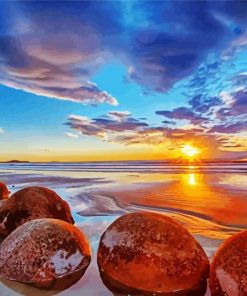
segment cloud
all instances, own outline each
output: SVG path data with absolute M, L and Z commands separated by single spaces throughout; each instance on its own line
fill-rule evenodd
M 231 100 L 229 102 L 228 106 L 220 109 L 218 110 L 217 114 L 219 118 L 226 118 L 230 116 L 240 116 L 245 115 L 246 117 L 247 111 L 247 91 L 246 89 L 242 89 L 242 90 L 237 91 L 230 94 L 229 96 Z
M 221 124 L 213 126 L 209 131 L 211 133 L 223 133 L 230 134 L 239 133 L 247 130 L 247 121 L 240 121 L 242 122 L 238 122 L 230 124 Z
M 80 135 L 69 132 L 66 132 L 65 135 L 70 138 L 75 138 L 75 139 L 79 137 L 79 136 Z
M 227 136 L 223 136 L 223 140 L 221 140 L 222 146 L 221 144 L 221 148 L 222 150 L 233 151 L 241 151 L 246 153 L 247 142 L 247 138 L 241 138 L 237 137 L 234 135 L 229 135 Z
M 3 127 L 2 129 L 0 126 L 0 135 L 3 135 L 4 133 Z
M 163 111 L 156 111 L 157 116 L 158 115 L 161 115 L 171 119 L 183 120 L 187 120 L 193 124 L 200 124 L 204 122 L 206 122 L 209 120 L 205 117 L 200 116 L 202 115 L 197 114 L 192 110 L 188 108 L 184 107 L 180 107 L 168 112 L 167 110 Z
M 111 111 L 105 116 L 92 119 L 85 116 L 73 115 L 73 114 L 69 116 L 67 121 L 65 124 L 74 129 L 78 131 L 83 135 L 94 136 L 104 139 L 110 138 L 115 135 L 125 132 L 139 131 L 149 125 L 136 119 L 132 117 L 130 113 L 125 112 Z
M 141 3 L 132 5 L 130 11 L 134 13 L 135 8 L 141 9 L 141 15 L 135 23 L 141 24 L 134 29 L 135 39 L 130 53 L 133 63 L 129 70 L 130 77 L 141 84 L 146 88 L 150 88 L 156 91 L 162 92 L 167 90 L 177 82 L 193 73 L 212 51 L 217 54 L 220 54 L 223 48 L 227 48 L 232 41 L 239 38 L 239 35 L 246 29 L 246 19 L 240 18 L 240 14 L 236 12 L 236 7 L 246 9 L 245 3 L 238 2 L 221 1 L 221 6 L 211 1 L 200 1 L 196 2 L 181 1 L 169 2 L 163 5 L 162 1 L 150 2 L 145 0 L 145 4 Z M 216 70 L 218 62 L 210 64 L 207 68 L 208 72 Z M 235 28 L 231 25 L 231 21 L 235 24 Z M 229 6 L 232 13 L 229 13 Z
M 113 119 L 121 121 L 126 119 L 132 114 L 128 111 L 110 111 L 109 113 L 108 111 L 108 116 L 112 117 Z
M 129 111 L 110 111 L 106 115 L 95 118 L 73 115 L 69 115 L 66 125 L 81 134 L 128 145 L 141 143 L 153 145 L 170 141 L 175 142 L 195 138 L 213 141 L 216 146 L 225 144 L 220 140 L 216 143 L 220 135 L 237 134 L 244 130 L 246 110 L 246 73 L 230 60 L 247 46 L 246 38 L 247 34 L 246 1 L 167 1 L 164 6 L 163 1 L 118 1 L 67 1 L 63 3 L 57 3 L 50 1 L 22 1 L 0 2 L 0 83 L 4 85 L 47 97 L 87 104 L 97 104 L 106 103 L 117 106 L 117 98 L 91 81 L 100 68 L 117 60 L 126 66 L 127 78 L 141 86 L 146 94 L 153 92 L 165 92 L 175 86 L 177 93 L 182 90 L 188 98 L 187 103 L 170 110 L 157 110 L 155 114 L 165 117 L 159 126 L 148 124 L 143 117 L 136 119 Z M 188 121 L 190 127 L 182 126 L 184 120 Z M 67 132 L 66 136 L 70 137 L 77 134 Z M 225 145 L 233 148 L 234 144 L 226 142 Z M 179 84 L 184 78 L 183 87 Z M 175 99 L 176 107 L 179 99 Z
M 70 115 L 66 123 L 69 127 L 80 132 L 81 134 L 98 138 L 105 141 L 119 143 L 127 145 L 143 144 L 148 145 L 155 145 L 164 143 L 167 141 L 174 140 L 179 141 L 192 139 L 196 137 L 201 138 L 216 137 L 204 134 L 204 129 L 198 127 L 189 128 L 191 129 L 160 126 L 151 126 L 146 123 L 132 117 L 131 113 L 117 111 L 117 114 L 120 115 L 121 121 L 118 116 L 112 118 L 112 112 L 110 112 L 104 116 L 92 119 L 85 116 L 74 115 Z M 125 114 L 125 116 L 121 115 Z
M 163 120 L 162 123 L 164 123 L 166 125 L 174 125 L 177 123 L 175 121 L 165 120 Z
M 247 128 L 247 121 L 230 124 L 213 124 L 212 127 L 203 127 L 202 124 L 193 125 L 193 124 L 177 127 L 177 121 L 174 125 L 164 126 L 153 126 L 136 119 L 128 111 L 109 111 L 106 115 L 95 118 L 90 118 L 85 116 L 75 115 L 70 115 L 66 123 L 70 128 L 82 134 L 99 139 L 103 141 L 117 143 L 125 145 L 140 145 L 153 146 L 162 145 L 166 151 L 171 150 L 178 150 L 183 144 L 188 142 L 198 146 L 211 153 L 211 158 L 226 152 L 242 153 L 246 151 L 247 143 L 243 139 L 239 133 Z M 179 113 L 179 118 L 174 121 L 180 120 L 183 113 Z M 210 147 L 211 152 L 207 150 Z
M 192 97 L 188 102 L 189 106 L 190 105 L 194 112 L 197 112 L 201 114 L 208 114 L 214 107 L 219 106 L 222 104 L 222 100 L 218 97 L 205 97 L 201 95 L 199 95 Z
M 35 50 L 35 56 L 32 52 L 32 48 L 28 49 L 13 37 L 1 37 L 0 40 L 1 45 L 0 52 L 0 59 L 2 59 L 0 66 L 1 71 L 0 76 L 0 83 L 1 83 L 7 86 L 44 96 L 65 100 L 87 104 L 91 104 L 108 103 L 112 105 L 117 105 L 117 99 L 112 96 L 105 91 L 101 91 L 96 84 L 87 80 L 87 73 L 86 69 L 77 69 L 80 65 L 79 61 L 74 61 L 73 58 L 76 53 L 70 52 L 56 52 L 55 47 L 51 53 L 49 50 Z M 57 63 L 57 59 L 64 61 L 65 64 Z M 81 54 L 78 50 L 77 60 Z M 37 46 L 35 43 L 33 46 Z
M 232 76 L 232 81 L 234 86 L 241 86 L 246 85 L 247 81 L 247 72 L 243 72 L 245 73 L 239 73 L 233 77 Z
M 219 53 L 235 40 L 240 38 L 246 27 L 246 18 L 242 17 L 240 12 L 246 8 L 246 3 L 223 1 L 219 4 L 211 1 L 186 2 L 170 1 L 165 4 L 161 1 L 69 1 L 56 5 L 51 1 L 34 2 L 30 1 L 13 1 L 10 3 L 0 2 L 0 83 L 12 87 L 37 94 L 59 99 L 70 100 L 76 102 L 97 104 L 102 103 L 117 104 L 117 99 L 95 85 L 90 80 L 100 67 L 113 60 L 121 60 L 129 70 L 128 74 L 130 78 L 147 90 L 164 92 L 170 88 L 177 82 L 192 74 L 212 51 Z M 211 69 L 215 69 L 218 65 L 212 62 Z M 235 27 L 228 24 L 234 23 Z
M 78 15 L 78 11 L 73 17 L 75 11 L 76 3 L 69 2 L 58 10 L 51 2 L 35 3 L 14 2 L 7 5 L 1 1 L 0 7 L 0 20 L 4 16 L 10 18 L 9 26 L 4 25 L 0 31 L 0 83 L 7 86 L 44 96 L 86 104 L 94 104 L 107 103 L 113 105 L 117 105 L 117 99 L 112 96 L 105 91 L 98 88 L 96 84 L 90 81 L 90 78 L 99 67 L 103 65 L 108 54 L 104 51 L 101 34 L 93 25 L 87 24 L 88 18 L 93 17 L 90 13 L 85 12 L 83 21 Z M 89 6 L 82 3 L 78 6 Z M 51 18 L 52 10 L 54 14 Z M 56 26 L 60 30 L 54 29 Z

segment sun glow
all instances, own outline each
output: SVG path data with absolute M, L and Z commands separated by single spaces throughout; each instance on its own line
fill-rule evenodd
M 186 144 L 181 148 L 181 152 L 187 157 L 191 159 L 192 159 L 196 156 L 201 153 L 200 149 L 191 145 L 187 144 Z

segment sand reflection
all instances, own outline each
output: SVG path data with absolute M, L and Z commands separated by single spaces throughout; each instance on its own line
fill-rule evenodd
M 152 174 L 152 178 L 148 182 L 146 174 L 139 174 L 138 182 L 134 182 L 132 177 L 129 178 L 129 185 L 124 184 L 108 190 L 99 192 L 103 196 L 107 196 L 114 200 L 119 207 L 127 211 L 142 210 L 149 210 L 165 212 L 169 215 L 174 216 L 187 226 L 193 233 L 203 235 L 210 238 L 224 239 L 233 234 L 247 227 L 247 200 L 246 191 L 241 188 L 234 188 L 227 186 L 228 182 L 232 178 L 232 174 L 206 174 L 202 173 L 196 168 L 192 166 L 188 166 L 186 172 L 182 174 L 163 174 L 163 182 L 162 179 L 162 174 Z M 247 185 L 247 176 L 240 175 L 242 185 L 244 177 Z M 238 174 L 235 174 L 235 180 Z

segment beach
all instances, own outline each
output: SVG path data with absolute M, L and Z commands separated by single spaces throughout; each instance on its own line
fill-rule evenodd
M 134 161 L 134 162 L 48 163 L 10 163 L 0 164 L 0 180 L 8 185 L 9 190 L 13 193 L 22 188 L 30 186 L 44 186 L 54 190 L 69 203 L 77 226 L 85 233 L 89 240 L 92 250 L 92 263 L 81 280 L 67 290 L 61 292 L 43 291 L 20 284 L 2 280 L 0 287 L 0 296 L 25 295 L 89 295 L 102 296 L 113 295 L 110 291 L 105 288 L 100 278 L 97 267 L 96 259 L 98 242 L 101 235 L 110 223 L 123 214 L 136 211 L 152 211 L 162 213 L 174 218 L 184 225 L 198 240 L 202 245 L 210 260 L 220 244 L 228 237 L 246 228 L 247 222 L 247 163 L 241 163 L 176 164 L 161 162 Z M 206 296 L 210 295 L 208 290 Z

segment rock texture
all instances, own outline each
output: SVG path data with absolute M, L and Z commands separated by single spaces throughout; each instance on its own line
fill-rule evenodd
M 5 200 L 0 201 L 0 237 L 5 237 L 18 227 L 28 221 L 41 218 L 53 218 L 62 220 L 66 221 L 70 223 L 74 223 L 71 213 L 70 209 L 67 203 L 63 200 L 53 191 L 47 188 L 41 187 L 29 187 L 19 191 L 14 194 L 9 198 Z
M 206 282 L 209 271 L 209 261 L 204 251 L 200 245 L 184 227 L 165 215 L 145 212 L 138 212 L 125 215 L 121 217 L 111 224 L 103 234 L 100 240 L 97 259 L 100 273 L 104 283 L 112 292 L 121 294 L 142 295 L 196 295 L 194 296 L 204 295 L 206 290 Z
M 227 295 L 232 296 L 247 296 L 247 230 L 246 230 L 236 235 L 233 236 L 224 242 L 215 255 L 212 261 L 211 267 L 210 278 L 210 288 L 212 296 L 223 296 Z
M 30 221 L 19 227 L 6 238 L 0 246 L 0 278 L 16 281 L 33 285 L 39 288 L 46 288 L 62 290 L 68 287 L 74 283 L 83 275 L 90 263 L 91 259 L 91 255 L 88 242 L 84 235 L 73 225 L 63 221 L 55 219 L 49 219 L 45 218 Z
M 9 196 L 9 192 L 7 187 L 4 183 L 0 182 L 0 200 L 5 199 L 7 199 Z

